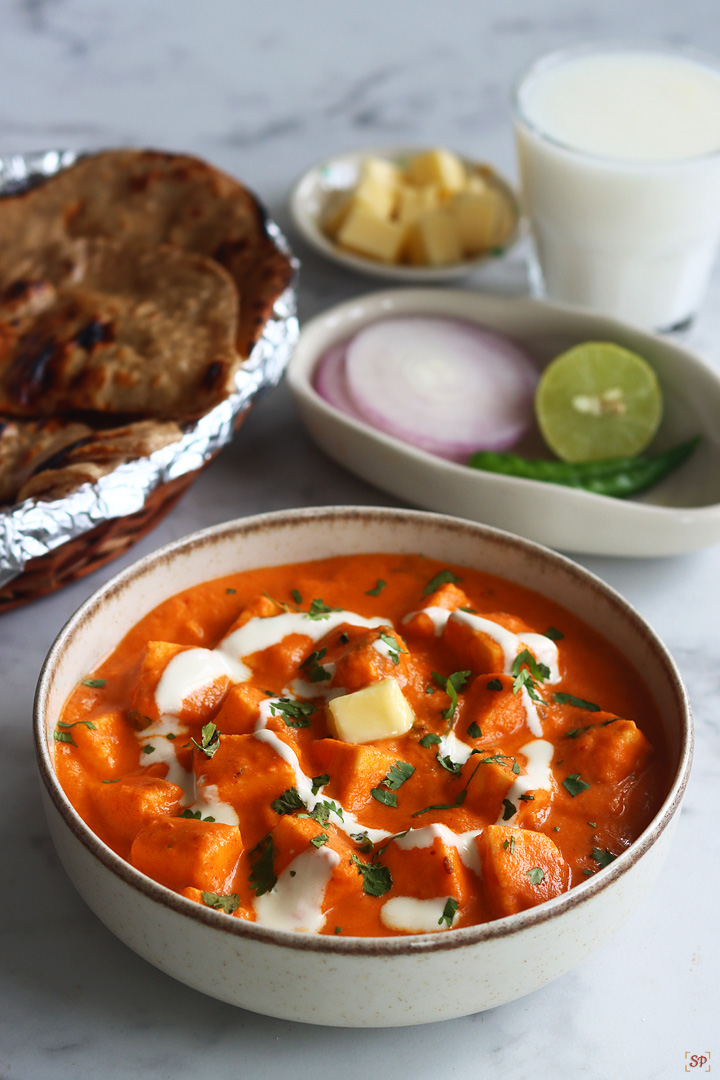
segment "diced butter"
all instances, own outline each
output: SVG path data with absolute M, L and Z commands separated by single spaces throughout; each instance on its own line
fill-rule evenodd
M 442 265 L 457 262 L 462 259 L 462 250 L 458 236 L 457 227 L 453 216 L 444 206 L 435 210 L 426 212 L 412 225 L 408 236 L 406 250 L 409 261 L 417 265 Z
M 450 208 L 456 223 L 458 236 L 463 252 L 467 255 L 474 255 L 500 245 L 507 237 L 510 220 L 506 212 L 506 200 L 493 188 L 487 184 L 482 192 L 462 192 L 455 195 L 450 204 Z
M 343 191 L 330 192 L 324 205 L 320 220 L 321 228 L 326 235 L 334 239 L 346 218 L 353 201 L 353 191 Z
M 438 148 L 411 158 L 408 164 L 407 173 L 410 179 L 417 184 L 436 183 L 447 193 L 464 190 L 467 183 L 467 176 L 465 166 L 458 156 L 447 150 Z
M 340 245 L 367 256 L 386 262 L 396 262 L 403 244 L 406 231 L 406 226 L 382 218 L 365 206 L 354 203 L 337 235 L 337 240 Z
M 420 216 L 428 210 L 436 208 L 440 202 L 440 195 L 439 188 L 434 184 L 415 186 L 403 183 L 397 187 L 397 199 L 396 214 L 399 221 L 405 224 L 411 224 Z
M 386 159 L 374 157 L 368 157 L 363 160 L 360 172 L 360 181 L 370 180 L 390 188 L 398 187 L 401 177 L 401 171 L 398 165 Z
M 328 705 L 328 723 L 334 737 L 349 743 L 367 743 L 398 736 L 407 732 L 415 721 L 415 717 L 396 680 L 390 678 L 372 684 L 360 690 L 331 700 Z
M 354 204 L 364 206 L 375 213 L 379 218 L 389 219 L 394 211 L 396 200 L 396 185 L 389 186 L 372 177 L 369 177 L 361 180 L 354 190 Z

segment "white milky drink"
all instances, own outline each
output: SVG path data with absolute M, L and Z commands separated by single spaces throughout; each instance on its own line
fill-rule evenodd
M 703 297 L 720 239 L 720 67 L 688 55 L 629 49 L 583 48 L 545 58 L 533 66 L 518 85 L 515 101 L 515 123 L 523 196 L 531 222 L 539 265 L 535 267 L 535 288 L 553 299 L 592 308 L 655 329 L 667 329 L 693 317 Z

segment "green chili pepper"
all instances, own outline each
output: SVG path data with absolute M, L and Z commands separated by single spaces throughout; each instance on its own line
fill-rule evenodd
M 481 451 L 472 455 L 467 462 L 471 467 L 500 474 L 559 484 L 615 497 L 626 497 L 645 490 L 661 480 L 688 459 L 700 442 L 700 435 L 656 455 L 629 457 L 579 463 L 526 459 L 516 455 Z

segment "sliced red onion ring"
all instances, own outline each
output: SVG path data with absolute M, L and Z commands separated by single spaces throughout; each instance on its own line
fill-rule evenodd
M 533 422 L 533 399 L 538 373 L 529 357 L 512 342 L 472 323 L 441 317 L 410 316 L 383 320 L 361 330 L 346 346 L 344 392 L 349 396 L 351 408 L 377 429 L 450 460 L 463 461 L 476 449 L 504 450 L 520 439 Z M 338 362 L 338 385 L 343 367 Z M 338 407 L 350 412 L 346 405 L 338 403 Z M 331 391 L 337 393 L 337 383 Z
M 345 365 L 345 358 L 347 341 L 329 350 L 323 357 L 316 371 L 314 379 L 315 388 L 320 395 L 333 406 L 357 419 L 364 419 L 351 399 L 347 384 Z

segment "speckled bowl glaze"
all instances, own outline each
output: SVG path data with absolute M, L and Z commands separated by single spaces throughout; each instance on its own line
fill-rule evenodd
M 259 1013 L 316 1024 L 361 1027 L 407 1025 L 447 1019 L 491 1008 L 533 991 L 569 969 L 609 939 L 640 902 L 662 870 L 692 761 L 692 722 L 688 700 L 675 665 L 661 642 L 631 606 L 600 580 L 567 559 L 530 542 L 478 524 L 423 512 L 341 507 L 280 512 L 228 523 L 199 532 L 159 550 L 112 579 L 84 603 L 59 634 L 43 666 L 36 695 L 34 725 L 43 799 L 55 846 L 76 889 L 110 930 L 145 959 L 181 981 L 209 995 Z M 145 613 L 176 592 L 206 580 L 240 570 L 335 555 L 376 551 L 416 552 L 498 574 L 556 600 L 612 640 L 652 687 L 666 733 L 673 777 L 665 800 L 645 832 L 610 866 L 571 891 L 531 910 L 490 923 L 449 932 L 385 939 L 341 938 L 271 930 L 203 907 L 150 880 L 112 852 L 87 828 L 62 791 L 54 772 L 52 732 L 69 691 Z

